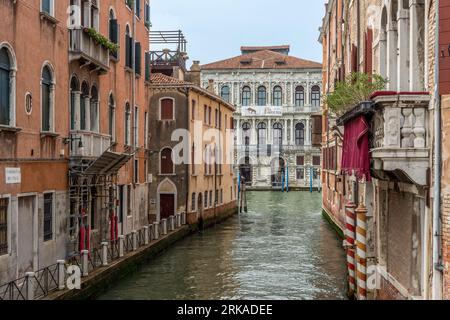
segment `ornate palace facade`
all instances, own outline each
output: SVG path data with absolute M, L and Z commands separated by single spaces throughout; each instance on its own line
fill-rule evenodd
M 235 105 L 236 164 L 247 184 L 253 188 L 261 189 L 287 187 L 298 189 L 320 186 L 320 176 L 321 154 L 320 146 L 321 124 L 321 64 L 289 56 L 289 46 L 279 46 L 277 47 L 241 47 L 242 55 L 229 59 L 201 66 L 201 83 L 204 88 L 210 87 L 225 100 Z M 194 63 L 193 70 L 198 69 L 198 63 Z

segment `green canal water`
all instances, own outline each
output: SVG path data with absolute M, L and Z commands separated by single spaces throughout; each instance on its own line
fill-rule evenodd
M 341 242 L 321 214 L 321 197 L 319 193 L 293 192 L 288 194 L 279 192 L 251 192 L 248 196 L 249 212 L 233 218 L 204 232 L 181 241 L 136 273 L 111 286 L 100 298 L 112 300 L 120 299 L 147 300 L 173 299 L 202 300 L 217 299 L 345 299 L 345 283 L 346 277 L 345 256 Z

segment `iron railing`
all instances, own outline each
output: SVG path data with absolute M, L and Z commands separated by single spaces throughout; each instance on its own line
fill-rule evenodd
M 34 272 L 32 276 L 28 275 L 2 285 L 0 285 L 0 301 L 5 300 L 21 300 L 40 299 L 44 298 L 59 288 L 59 281 L 64 280 L 68 277 L 65 274 L 63 279 L 60 279 L 60 264 L 54 264 Z M 90 272 L 103 266 L 102 251 L 102 247 L 91 249 L 87 258 L 87 271 Z M 146 228 L 140 229 L 136 234 L 136 244 L 138 248 L 145 245 L 146 231 L 148 235 L 149 244 L 155 241 L 155 234 L 154 225 L 150 225 L 148 229 Z M 108 246 L 107 257 L 108 261 L 113 261 L 120 258 L 119 245 L 119 241 L 111 241 Z M 63 268 L 64 272 L 69 265 L 77 266 L 83 271 L 82 255 L 77 253 L 69 258 Z M 131 252 L 135 249 L 133 246 L 133 234 L 126 234 L 123 244 L 124 254 Z M 162 231 L 163 222 L 159 221 L 159 230 Z

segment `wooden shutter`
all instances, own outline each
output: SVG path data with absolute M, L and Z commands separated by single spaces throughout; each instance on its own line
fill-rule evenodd
M 150 53 L 148 52 L 146 53 L 145 54 L 145 80 L 148 81 L 150 80 L 151 71 L 150 70 Z
M 126 35 L 126 66 L 130 68 L 132 68 L 132 58 L 133 42 L 133 38 L 129 37 L 131 36 Z
M 9 199 L 7 198 L 2 198 L 4 199 L 0 199 L 0 256 L 6 254 L 7 254 L 8 248 L 8 238 L 7 225 L 8 227 L 7 219 Z
M 171 99 L 163 99 L 161 102 L 161 120 L 172 120 L 174 119 L 173 114 L 173 100 Z
M 10 86 L 9 71 L 4 69 L 3 70 L 0 66 L 0 124 L 5 125 L 10 125 Z
M 161 153 L 161 174 L 173 174 L 174 172 L 173 167 L 172 154 L 172 150 L 170 149 L 164 149 Z
M 141 46 L 140 42 L 136 42 L 135 45 L 135 72 L 140 75 L 141 75 L 141 62 L 142 58 L 141 51 Z
M 372 61 L 373 57 L 372 53 L 373 39 L 373 32 L 371 28 L 368 28 L 365 37 L 365 73 L 369 75 L 372 75 L 373 62 Z
M 322 117 L 320 116 L 313 116 L 312 119 L 312 125 L 313 123 L 312 130 L 312 145 L 315 146 L 320 146 L 322 142 Z
M 353 45 L 352 44 L 351 55 L 351 71 L 354 72 L 358 72 L 358 50 L 357 46 Z

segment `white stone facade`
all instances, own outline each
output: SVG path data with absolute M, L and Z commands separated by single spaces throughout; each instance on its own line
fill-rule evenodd
M 241 175 L 247 178 L 247 184 L 256 189 L 263 189 L 278 188 L 284 184 L 292 189 L 310 188 L 311 183 L 310 174 L 313 173 L 312 182 L 314 189 L 320 188 L 320 172 L 321 152 L 320 147 L 312 147 L 312 126 L 311 115 L 321 113 L 322 71 L 319 67 L 314 69 L 253 69 L 241 70 L 237 69 L 217 70 L 201 70 L 201 85 L 206 88 L 213 84 L 216 93 L 236 106 L 235 121 L 234 121 L 236 148 L 236 169 L 241 168 Z M 303 88 L 303 100 L 295 94 Z M 276 141 L 281 141 L 281 148 L 276 147 Z M 275 164 L 281 158 L 281 165 L 277 168 Z M 313 99 L 313 89 L 318 92 Z M 261 148 L 265 141 L 268 147 Z M 281 87 L 281 98 L 279 94 Z

